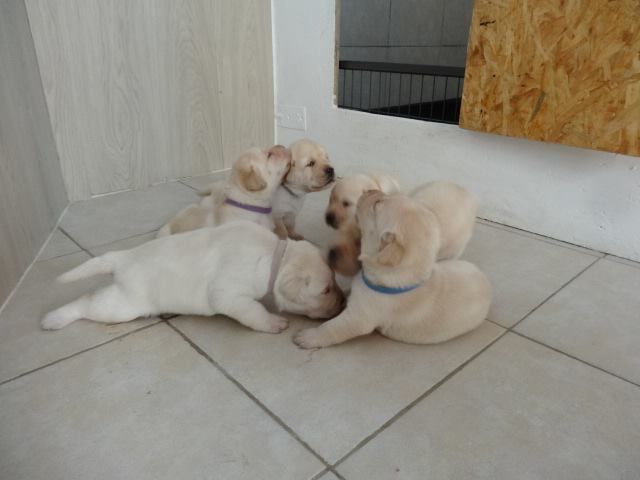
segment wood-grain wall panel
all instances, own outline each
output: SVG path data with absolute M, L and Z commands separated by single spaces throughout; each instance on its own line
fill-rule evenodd
M 82 199 L 97 194 L 140 187 L 178 177 L 201 174 L 221 169 L 235 158 L 239 149 L 254 144 L 270 143 L 273 138 L 273 84 L 272 80 L 270 2 L 262 0 L 26 0 L 53 128 L 61 159 L 65 181 L 72 199 Z
M 49 121 L 33 43 L 23 0 L 3 0 L 0 4 L 0 122 L 0 305 L 5 300 L 48 236 L 67 202 L 67 195 L 65 190 Z
M 271 2 L 263 0 L 222 0 L 218 2 L 220 12 L 216 17 L 216 43 L 219 47 L 218 64 L 218 78 L 221 94 L 222 132 L 225 166 L 229 167 L 241 151 L 255 145 L 268 145 L 274 141 L 274 101 L 273 62 L 271 24 Z
M 476 0 L 470 35 L 460 125 L 464 128 L 640 156 L 640 3 L 636 0 L 565 0 L 556 2 L 543 0 Z

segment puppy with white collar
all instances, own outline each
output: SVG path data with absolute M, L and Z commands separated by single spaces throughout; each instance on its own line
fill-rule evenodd
M 346 308 L 341 314 L 317 327 L 300 331 L 294 337 L 294 342 L 302 348 L 328 347 L 377 330 L 384 336 L 407 343 L 428 344 L 443 342 L 468 332 L 480 325 L 487 315 L 491 301 L 491 287 L 488 279 L 476 266 L 466 261 L 450 260 L 436 263 L 440 242 L 439 224 L 435 216 L 416 201 L 402 194 L 385 195 L 379 191 L 362 195 L 357 208 L 358 224 L 362 233 L 362 274 L 354 279 Z
M 291 150 L 277 144 L 269 149 L 252 148 L 242 153 L 234 163 L 228 181 L 212 186 L 211 190 L 199 203 L 186 207 L 158 231 L 158 237 L 189 231 L 200 228 L 220 225 L 236 220 L 246 220 L 254 222 L 271 230 L 275 228 L 272 210 L 275 193 L 290 168 L 291 158 Z
M 306 138 L 292 143 L 289 147 L 291 154 L 291 166 L 281 186 L 277 189 L 273 205 L 273 214 L 276 226 L 276 233 L 282 238 L 302 239 L 303 237 L 295 231 L 296 218 L 303 206 L 305 197 L 308 193 L 320 191 L 330 186 L 335 178 L 335 171 L 330 163 L 325 148 L 321 145 Z
M 280 240 L 275 234 L 251 222 L 239 221 L 215 228 L 207 228 L 157 239 L 130 250 L 110 252 L 89 260 L 59 277 L 59 281 L 68 282 L 103 273 L 113 273 L 114 283 L 91 294 L 86 295 L 46 315 L 42 321 L 43 329 L 59 329 L 81 318 L 106 323 L 123 323 L 142 317 L 168 313 L 212 316 L 216 314 L 223 314 L 254 330 L 277 334 L 288 326 L 286 319 L 279 315 L 268 312 L 259 300 L 270 293 L 278 310 L 306 315 L 315 318 L 329 318 L 337 314 L 343 306 L 344 297 L 335 281 L 334 274 L 324 261 L 319 250 L 309 242 Z

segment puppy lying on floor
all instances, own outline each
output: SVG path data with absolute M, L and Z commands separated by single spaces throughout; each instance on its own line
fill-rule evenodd
M 271 211 L 275 193 L 290 168 L 291 156 L 290 150 L 277 144 L 269 149 L 251 148 L 240 155 L 233 164 L 229 180 L 216 186 L 198 204 L 190 205 L 181 211 L 159 230 L 158 237 L 194 230 L 200 228 L 221 225 L 234 220 L 249 220 L 272 230 L 276 227 Z
M 140 317 L 169 313 L 211 316 L 217 314 L 227 315 L 253 330 L 277 334 L 287 327 L 287 320 L 280 315 L 269 313 L 258 300 L 271 293 L 277 309 L 316 318 L 331 318 L 343 308 L 344 298 L 335 281 L 334 274 L 324 261 L 319 250 L 309 242 L 280 240 L 275 234 L 251 222 L 239 221 L 215 228 L 207 228 L 154 240 L 131 250 L 111 252 L 89 260 L 59 277 L 59 281 L 68 282 L 103 273 L 114 273 L 114 283 L 91 294 L 86 295 L 47 314 L 42 321 L 43 329 L 59 329 L 81 318 L 107 323 L 127 322 Z
M 282 184 L 277 190 L 273 204 L 273 214 L 276 226 L 276 233 L 282 238 L 303 239 L 295 230 L 296 218 L 303 206 L 306 193 L 321 191 L 330 186 L 335 178 L 335 171 L 329 162 L 325 148 L 319 144 L 306 139 L 293 142 L 289 147 L 291 151 L 291 167 Z
M 385 195 L 380 192 L 371 192 L 362 196 L 357 209 L 358 223 L 362 233 L 362 255 L 363 273 L 354 280 L 346 309 L 337 317 L 317 327 L 303 330 L 294 335 L 294 342 L 302 348 L 328 347 L 377 330 L 389 338 L 409 343 L 427 344 L 442 342 L 463 334 L 479 326 L 486 317 L 491 301 L 491 286 L 486 276 L 474 265 L 466 261 L 452 260 L 435 263 L 441 237 L 437 224 L 416 201 L 402 194 Z
M 457 184 L 446 182 L 431 182 L 416 188 L 409 196 L 434 215 L 439 227 L 440 235 L 440 247 L 437 253 L 437 260 L 457 259 L 461 256 L 472 235 L 477 209 L 477 202 L 473 195 Z M 337 272 L 347 276 L 354 276 L 360 269 L 360 231 L 355 223 L 346 228 L 340 229 L 340 234 L 334 244 L 330 247 L 328 260 L 331 267 Z

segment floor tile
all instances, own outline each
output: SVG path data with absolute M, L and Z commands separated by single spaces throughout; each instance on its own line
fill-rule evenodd
M 202 191 L 206 189 L 213 183 L 227 179 L 229 175 L 230 170 L 222 170 L 224 171 L 215 172 L 210 174 L 198 176 L 191 177 L 187 177 L 180 179 L 181 182 L 187 185 L 196 190 Z
M 22 283 L 0 315 L 0 382 L 103 342 L 158 320 L 146 319 L 118 325 L 106 325 L 84 320 L 80 320 L 58 331 L 42 331 L 39 323 L 44 314 L 110 281 L 107 276 L 100 276 L 66 285 L 55 283 L 55 277 L 90 258 L 84 253 L 76 253 L 52 259 L 36 262 L 25 277 Z
M 640 469 L 640 408 L 640 389 L 632 385 L 530 341 L 509 333 L 338 467 L 338 471 L 350 480 L 360 479 L 419 478 L 465 479 L 577 479 L 635 479 Z
M 338 477 L 333 473 L 329 471 L 329 472 L 326 473 L 319 477 L 319 480 L 338 480 Z
M 109 251 L 124 250 L 132 249 L 156 238 L 157 231 L 147 233 L 127 238 L 103 245 L 95 247 L 91 247 L 89 251 L 92 255 L 99 256 Z
M 476 227 L 473 238 L 462 257 L 476 264 L 489 276 L 494 288 L 494 300 L 489 315 L 491 320 L 507 327 L 512 326 L 525 316 L 568 281 L 597 259 L 594 256 L 479 223 Z
M 47 260 L 53 258 L 81 251 L 79 247 L 63 233 L 60 230 L 56 229 L 49 239 L 46 245 L 38 257 L 37 261 Z
M 549 237 L 537 234 L 506 225 L 493 222 L 483 219 L 478 219 L 478 222 L 489 226 L 518 234 L 530 238 L 571 249 L 580 252 L 588 254 L 597 257 L 602 257 L 606 254 L 591 249 L 559 240 Z
M 601 259 L 552 298 L 516 327 L 517 331 L 574 356 L 634 382 L 640 385 L 640 269 L 605 259 Z
M 640 268 L 640 262 L 638 262 L 628 259 L 611 255 L 607 255 L 606 258 L 611 261 L 628 265 L 632 266 L 636 268 Z
M 248 330 L 232 320 L 218 317 L 214 318 L 181 317 L 170 321 L 207 353 L 295 431 L 317 452 L 330 462 L 336 461 L 400 410 L 493 340 L 502 332 L 501 328 L 488 322 L 474 332 L 447 343 L 433 346 L 408 345 L 386 339 L 378 335 L 372 335 L 329 348 L 315 351 L 305 351 L 297 348 L 291 341 L 292 334 L 303 327 L 313 326 L 315 322 L 308 320 L 297 320 L 281 335 L 262 334 Z
M 167 325 L 158 325 L 3 385 L 0 389 L 0 478 L 16 480 L 61 479 L 174 479 L 185 478 L 256 479 L 260 478 L 297 479 L 311 478 L 325 467 L 279 425 Z
M 196 201 L 198 197 L 192 189 L 179 182 L 171 182 L 142 190 L 130 191 L 96 198 L 89 200 L 77 202 L 71 205 L 61 222 L 61 227 L 84 248 L 94 247 L 132 236 L 157 230 L 176 213 L 185 206 Z

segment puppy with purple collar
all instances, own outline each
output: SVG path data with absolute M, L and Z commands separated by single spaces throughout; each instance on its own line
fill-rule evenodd
M 294 342 L 302 348 L 319 348 L 341 343 L 358 336 L 369 334 L 375 330 L 392 339 L 408 343 L 427 344 L 443 342 L 468 332 L 479 326 L 486 317 L 491 303 L 492 289 L 488 279 L 476 266 L 466 261 L 452 260 L 436 262 L 441 240 L 439 222 L 435 215 L 414 199 L 399 193 L 388 195 L 377 191 L 365 193 L 360 199 L 357 208 L 357 222 L 361 232 L 361 249 L 362 273 L 354 279 L 346 308 L 341 314 L 317 327 L 300 331 L 294 337 Z
M 242 153 L 232 166 L 230 177 L 227 181 L 212 185 L 199 204 L 190 205 L 181 211 L 159 230 L 157 236 L 162 237 L 206 227 L 213 227 L 237 220 L 248 220 L 273 231 L 275 226 L 272 210 L 275 194 L 291 167 L 291 150 L 280 145 L 276 145 L 268 149 L 252 148 Z

